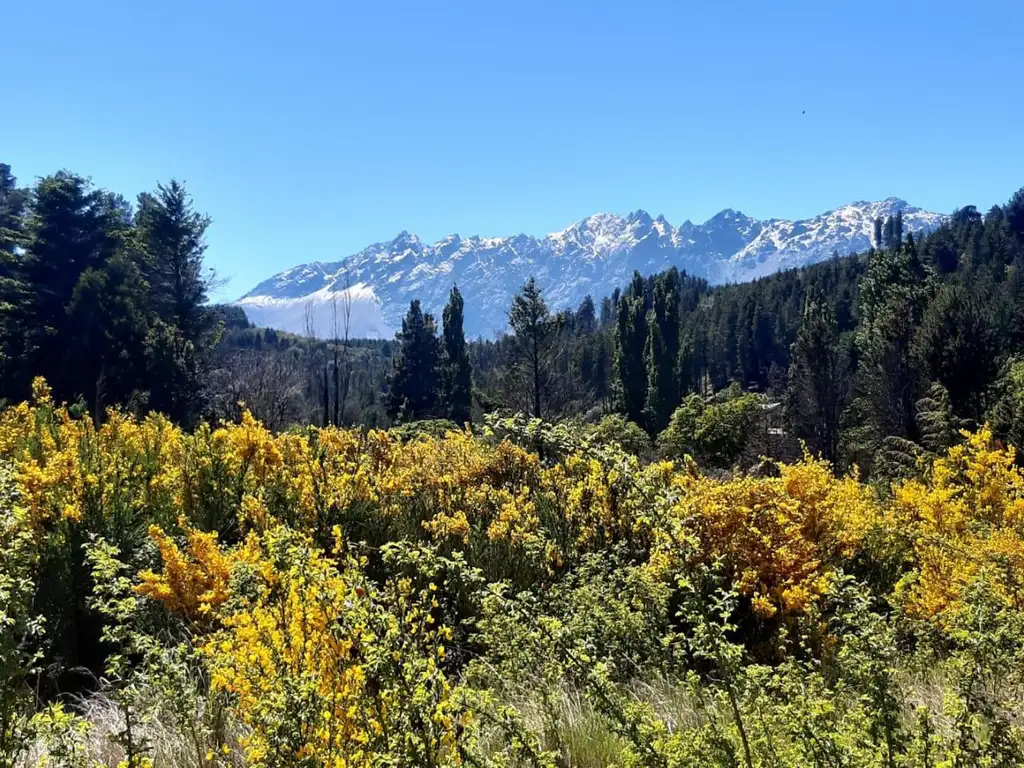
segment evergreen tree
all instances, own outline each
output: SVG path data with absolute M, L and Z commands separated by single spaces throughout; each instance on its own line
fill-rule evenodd
M 457 424 L 462 425 L 470 421 L 472 401 L 472 373 L 463 328 L 464 306 L 463 298 L 457 287 L 453 286 L 450 293 L 449 300 L 443 311 L 443 371 L 444 399 L 449 417 Z
M 211 219 L 195 211 L 189 194 L 180 182 L 173 180 L 166 185 L 158 185 L 156 194 L 140 194 L 136 222 L 144 255 L 144 262 L 154 301 L 154 306 L 162 320 L 174 325 L 188 341 L 198 346 L 210 324 L 209 314 L 205 309 L 210 279 L 203 273 L 203 255 L 206 249 L 205 234 Z
M 947 285 L 941 287 L 925 311 L 914 341 L 915 351 L 925 376 L 940 383 L 946 389 L 954 411 L 958 416 L 977 422 L 981 420 L 985 405 L 985 397 L 997 374 L 1000 355 L 998 337 L 988 306 L 970 290 L 958 285 Z
M 997 436 L 1017 448 L 1017 463 L 1024 462 L 1024 361 L 1011 357 L 1005 364 L 995 387 L 995 396 L 993 404 L 986 416 Z
M 673 267 L 657 277 L 654 288 L 653 305 L 661 341 L 662 351 L 657 360 L 661 390 L 659 397 L 667 404 L 669 414 L 679 404 L 680 396 L 676 367 L 679 356 L 681 324 L 680 312 L 681 306 L 681 278 L 678 270 Z
M 897 244 L 895 237 L 895 222 L 894 217 L 890 216 L 885 219 L 884 225 L 883 242 L 884 248 L 895 248 Z
M 202 378 L 208 350 L 211 345 L 212 315 L 205 307 L 210 280 L 204 273 L 205 234 L 211 218 L 195 211 L 184 185 L 173 179 L 168 185 L 158 185 L 156 194 L 140 194 L 135 220 L 144 271 L 150 286 L 152 307 L 159 318 L 152 343 L 159 364 L 153 369 L 151 382 L 152 406 L 180 423 L 189 423 L 201 409 Z
M 883 242 L 883 221 L 881 217 L 875 217 L 873 224 L 873 234 L 872 243 L 875 250 L 880 250 Z
M 861 283 L 860 298 L 861 323 L 857 333 L 857 350 L 858 358 L 856 420 L 848 440 L 848 450 L 859 457 L 863 469 L 870 471 L 869 463 L 880 446 L 878 441 L 891 437 L 913 440 L 916 432 L 915 407 L 919 377 L 910 353 L 912 342 L 926 299 L 924 291 L 924 272 L 915 250 L 905 247 L 872 253 L 869 262 L 868 271 Z
M 586 335 L 593 334 L 597 328 L 596 308 L 592 297 L 588 293 L 581 302 L 575 314 L 575 330 L 578 335 Z
M 650 435 L 656 435 L 666 427 L 673 410 L 673 405 L 668 395 L 673 377 L 672 367 L 668 362 L 665 345 L 662 339 L 659 320 L 653 308 L 647 315 L 647 336 L 644 355 L 647 371 L 647 383 L 644 410 L 645 424 Z
M 22 322 L 24 305 L 27 300 L 26 288 L 21 278 L 20 261 L 17 248 L 25 243 L 25 217 L 28 192 L 19 188 L 9 166 L 0 163 L 0 379 L 5 385 L 0 386 L 0 396 L 7 394 L 11 376 L 11 367 L 20 353 L 18 341 L 24 330 Z
M 8 260 L 15 256 L 17 246 L 22 245 L 24 240 L 24 221 L 26 205 L 28 200 L 28 192 L 18 187 L 9 165 L 0 163 L 0 267 L 5 268 L 9 264 Z
M 34 375 L 42 375 L 49 381 L 58 400 L 72 401 L 84 394 L 80 377 L 66 366 L 66 353 L 76 341 L 78 330 L 67 310 L 80 277 L 88 270 L 102 270 L 110 259 L 124 249 L 130 230 L 130 217 L 126 202 L 109 193 L 95 189 L 82 177 L 63 171 L 38 181 L 31 199 L 27 227 L 26 250 L 21 267 L 26 295 L 23 342 L 22 366 L 16 387 L 21 396 L 27 393 L 28 383 Z
M 1006 222 L 1011 232 L 1019 241 L 1024 242 L 1024 188 L 1020 188 L 1013 196 L 1004 209 Z
M 147 337 L 149 332 L 150 315 L 147 309 L 147 286 L 136 263 L 123 254 L 113 256 L 101 267 L 89 267 L 79 278 L 67 308 L 68 317 L 75 330 L 75 341 L 66 349 L 65 364 L 75 374 L 77 393 L 84 398 L 96 420 L 102 420 L 105 406 L 126 402 L 142 393 L 147 377 Z
M 791 355 L 786 401 L 788 418 L 795 436 L 805 441 L 810 450 L 833 462 L 837 459 L 840 438 L 841 415 L 846 404 L 848 386 L 848 375 L 839 344 L 839 333 L 832 308 L 818 297 L 808 301 Z
M 939 382 L 933 382 L 926 395 L 917 402 L 917 421 L 920 445 L 935 456 L 943 454 L 958 441 L 960 422 L 954 414 L 948 391 Z
M 509 313 L 509 323 L 512 329 L 512 369 L 530 394 L 532 415 L 536 418 L 542 418 L 544 396 L 552 372 L 553 352 L 560 325 L 558 319 L 551 315 L 534 278 L 530 277 L 514 298 Z
M 399 349 L 393 360 L 393 370 L 389 382 L 387 411 L 391 418 L 397 421 L 410 421 L 436 416 L 438 409 L 438 387 L 439 347 L 434 320 L 430 314 L 422 312 L 419 300 L 413 300 L 396 338 L 399 343 Z
M 615 364 L 618 389 L 622 409 L 629 420 L 642 425 L 646 398 L 647 371 L 644 362 L 644 354 L 646 347 L 647 328 L 645 302 L 645 283 L 639 273 L 635 272 L 630 288 L 619 298 L 615 340 Z

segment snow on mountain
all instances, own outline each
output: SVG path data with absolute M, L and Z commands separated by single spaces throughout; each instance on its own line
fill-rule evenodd
M 448 236 L 432 245 L 405 231 L 388 242 L 377 243 L 336 263 L 315 262 L 294 267 L 264 281 L 236 302 L 253 323 L 299 333 L 307 331 L 309 315 L 319 336 L 331 335 L 334 308 L 351 298 L 351 336 L 376 338 L 389 337 L 398 328 L 411 300 L 417 297 L 438 319 L 452 285 L 457 283 L 465 299 L 467 335 L 490 337 L 504 330 L 511 297 L 529 276 L 536 276 L 552 309 L 575 307 L 588 292 L 596 299 L 627 283 L 635 269 L 646 275 L 674 266 L 715 283 L 746 281 L 784 269 L 818 262 L 834 255 L 866 251 L 871 245 L 874 219 L 902 213 L 905 231 L 917 233 L 936 229 L 945 217 L 912 206 L 896 197 L 877 202 L 856 202 L 805 220 L 757 220 L 727 208 L 699 226 L 687 221 L 677 228 L 640 210 L 626 216 L 598 213 L 541 239 L 523 234 L 497 238 Z

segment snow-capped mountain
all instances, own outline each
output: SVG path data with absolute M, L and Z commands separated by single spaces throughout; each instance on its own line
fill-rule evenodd
M 511 297 L 531 274 L 536 277 L 552 309 L 574 307 L 589 293 L 596 299 L 627 283 L 635 269 L 646 275 L 674 266 L 715 283 L 746 281 L 783 269 L 819 262 L 836 253 L 847 254 L 870 249 L 874 219 L 902 213 L 905 232 L 931 231 L 940 225 L 945 216 L 921 210 L 895 197 L 878 202 L 856 202 L 805 220 L 757 220 L 728 208 L 700 225 L 687 221 L 676 229 L 661 216 L 653 218 L 642 209 L 627 216 L 599 213 L 542 238 L 525 235 L 495 238 L 449 236 L 429 245 L 407 231 L 335 263 L 315 262 L 294 267 L 261 283 L 237 302 L 253 323 L 303 334 L 311 325 L 319 335 L 330 335 L 335 317 L 343 317 L 345 304 L 350 306 L 350 335 L 358 337 L 389 337 L 400 325 L 410 300 L 417 298 L 438 318 L 453 283 L 457 283 L 465 299 L 467 335 L 489 337 L 504 330 Z

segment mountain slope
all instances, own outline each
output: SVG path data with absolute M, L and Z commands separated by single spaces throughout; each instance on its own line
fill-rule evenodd
M 530 274 L 536 276 L 552 309 L 574 307 L 588 293 L 598 298 L 627 283 L 635 269 L 646 275 L 674 266 L 714 283 L 746 281 L 784 269 L 821 261 L 829 256 L 864 251 L 871 246 L 874 219 L 902 213 L 905 232 L 931 231 L 945 218 L 912 206 L 896 197 L 878 202 L 856 202 L 803 221 L 757 220 L 727 208 L 699 226 L 687 221 L 677 228 L 640 210 L 625 217 L 599 213 L 543 238 L 524 235 L 496 238 L 450 236 L 430 245 L 405 231 L 392 240 L 373 245 L 339 262 L 301 264 L 264 281 L 236 302 L 254 323 L 302 333 L 311 325 L 319 335 L 330 335 L 335 311 L 342 315 L 347 300 L 351 306 L 351 336 L 388 337 L 399 327 L 411 299 L 417 298 L 438 317 L 453 283 L 457 283 L 466 300 L 466 332 L 472 336 L 491 336 L 505 329 L 505 313 L 512 296 Z

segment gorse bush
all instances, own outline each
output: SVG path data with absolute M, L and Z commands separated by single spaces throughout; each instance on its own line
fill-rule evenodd
M 687 459 L 644 464 L 619 443 L 517 417 L 494 420 L 477 432 L 449 428 L 384 431 L 328 428 L 272 433 L 251 417 L 184 432 L 156 414 L 136 419 L 112 410 L 100 424 L 55 405 L 39 381 L 33 401 L 4 410 L 0 423 L 0 765 L 377 766 L 1014 766 L 1024 761 L 1019 690 L 1024 658 L 1024 473 L 985 427 L 970 434 L 883 494 L 810 455 L 757 476 L 706 477 Z

